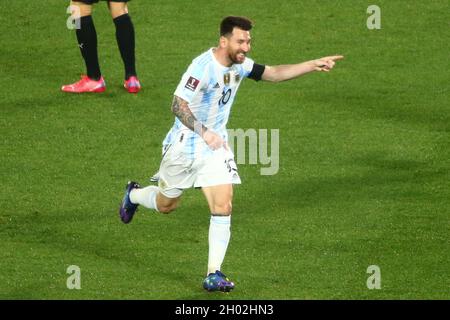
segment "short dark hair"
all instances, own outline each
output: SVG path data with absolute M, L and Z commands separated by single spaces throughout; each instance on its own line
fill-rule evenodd
M 245 17 L 233 16 L 226 16 L 222 21 L 220 25 L 220 36 L 225 36 L 231 34 L 234 28 L 236 27 L 245 31 L 249 31 L 251 30 L 253 26 L 253 22 L 249 19 Z

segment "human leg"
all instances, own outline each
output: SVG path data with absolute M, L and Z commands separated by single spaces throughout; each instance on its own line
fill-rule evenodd
M 211 217 L 209 225 L 209 230 L 208 241 L 209 245 L 208 258 L 208 267 L 207 276 L 203 282 L 203 287 L 209 291 L 223 291 L 227 292 L 234 289 L 234 283 L 229 280 L 220 270 L 230 241 L 231 233 L 231 205 L 233 194 L 233 188 L 231 184 L 201 188 L 208 202 L 211 213 Z
M 202 188 L 204 194 L 207 200 L 210 209 L 211 215 L 208 240 L 209 244 L 208 265 L 207 278 L 203 281 L 204 288 L 210 291 L 229 291 L 234 288 L 234 284 L 220 271 L 222 263 L 226 254 L 227 248 L 230 240 L 231 232 L 230 228 L 231 224 L 232 198 L 233 192 L 232 184 L 226 184 L 215 186 Z
M 139 205 L 141 205 L 147 208 L 156 210 L 158 212 L 165 213 L 169 213 L 174 210 L 177 206 L 181 197 L 181 194 L 175 197 L 170 198 L 162 194 L 157 186 L 149 186 L 141 188 L 139 184 L 133 181 L 129 181 L 126 187 L 125 194 L 119 209 L 119 214 L 123 223 L 130 223 Z
M 232 210 L 233 184 L 224 184 L 222 185 L 213 186 L 207 187 L 202 187 L 202 190 L 208 203 L 209 208 L 212 214 L 223 216 L 227 216 L 231 215 Z
M 80 8 L 80 28 L 76 29 L 76 33 L 79 46 L 84 60 L 86 65 L 87 73 L 88 77 L 93 80 L 99 80 L 101 77 L 101 73 L 98 59 L 97 44 L 97 34 L 92 16 L 92 5 L 88 4 L 78 1 L 71 1 L 72 5 Z
M 140 89 L 140 84 L 137 75 L 135 63 L 135 30 L 131 18 L 128 13 L 128 7 L 126 2 L 120 2 L 108 1 L 108 6 L 116 28 L 116 38 L 120 53 L 124 64 L 125 74 L 125 88 L 131 93 L 137 93 Z
M 202 188 L 204 194 L 207 200 L 210 209 L 211 215 L 209 233 L 209 244 L 208 267 L 207 274 L 213 273 L 217 270 L 221 270 L 221 265 L 224 259 L 227 249 L 231 234 L 230 225 L 231 227 L 231 206 L 233 189 L 231 184 L 222 185 Z
M 80 19 L 79 27 L 76 31 L 76 35 L 81 54 L 85 63 L 87 77 L 83 77 L 82 80 L 73 84 L 63 86 L 61 90 L 68 92 L 73 92 L 77 93 L 84 92 L 103 92 L 105 89 L 105 84 L 101 74 L 98 58 L 97 45 L 97 35 L 93 19 L 92 18 L 92 1 L 80 1 L 70 1 L 74 17 L 77 13 L 81 14 L 78 18 Z
M 155 210 L 162 213 L 169 213 L 176 209 L 181 198 L 181 195 L 170 198 L 161 193 L 159 187 L 151 185 L 143 188 L 136 188 L 131 191 L 130 195 L 130 199 L 132 203 L 143 205 L 144 207 Z

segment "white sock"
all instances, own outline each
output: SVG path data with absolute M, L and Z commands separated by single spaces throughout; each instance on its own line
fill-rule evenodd
M 210 220 L 209 237 L 209 246 L 208 269 L 208 273 L 213 273 L 217 270 L 221 270 L 221 265 L 224 259 L 231 234 L 230 228 L 231 224 L 231 215 L 225 216 L 216 216 L 212 215 Z
M 159 190 L 160 189 L 156 186 L 147 186 L 149 187 L 141 188 L 137 188 L 133 189 L 130 193 L 130 199 L 132 203 L 142 205 L 147 208 L 152 209 L 156 209 L 154 210 L 158 211 L 156 201 L 156 196 Z

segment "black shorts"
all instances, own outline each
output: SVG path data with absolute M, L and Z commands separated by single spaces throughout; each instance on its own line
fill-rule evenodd
M 99 0 L 72 0 L 75 2 L 80 2 L 91 5 L 95 3 L 99 2 Z M 132 0 L 103 0 L 101 1 L 118 2 L 128 2 Z

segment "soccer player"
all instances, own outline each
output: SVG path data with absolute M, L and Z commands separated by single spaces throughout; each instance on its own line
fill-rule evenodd
M 208 50 L 193 60 L 176 88 L 172 104 L 172 111 L 176 117 L 173 126 L 167 135 L 163 143 L 164 152 L 160 166 L 158 186 L 141 187 L 138 183 L 132 181 L 128 183 L 119 211 L 121 219 L 124 223 L 130 223 L 139 205 L 167 214 L 176 208 L 184 189 L 193 187 L 201 188 L 209 206 L 210 212 L 208 269 L 202 286 L 209 291 L 231 291 L 235 285 L 221 271 L 221 266 L 225 256 L 230 238 L 230 230 L 232 207 L 233 184 L 239 184 L 240 180 L 232 151 L 228 148 L 226 126 L 234 99 L 241 82 L 245 78 L 275 82 L 289 80 L 314 71 L 330 71 L 342 56 L 332 56 L 296 64 L 272 66 L 257 64 L 247 56 L 251 47 L 251 36 L 252 22 L 244 17 L 228 16 L 221 21 L 219 45 Z
M 97 35 L 92 16 L 92 3 L 96 3 L 100 0 L 71 0 L 72 12 L 72 16 L 76 15 L 75 11 L 80 12 L 79 29 L 76 29 L 76 34 L 81 53 L 86 65 L 87 75 L 82 76 L 81 80 L 72 84 L 62 86 L 62 91 L 74 93 L 93 92 L 104 92 L 106 88 L 105 82 L 100 70 L 97 49 Z M 119 49 L 125 68 L 125 76 L 124 87 L 130 93 L 137 93 L 141 88 L 137 75 L 135 65 L 135 32 L 133 24 L 128 12 L 127 0 L 104 0 L 108 2 L 108 7 L 116 28 L 116 37 Z

